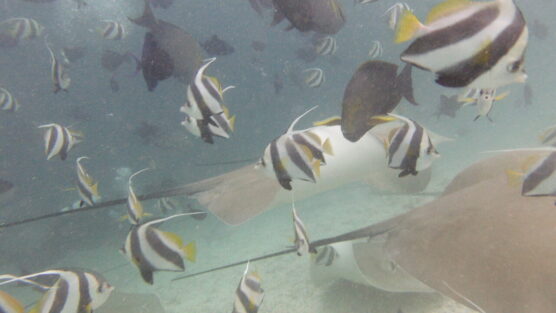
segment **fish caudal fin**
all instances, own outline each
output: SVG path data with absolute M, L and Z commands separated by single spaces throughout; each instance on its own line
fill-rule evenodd
M 190 243 L 182 247 L 183 253 L 184 251 L 185 256 L 189 261 L 194 262 L 196 261 L 196 246 L 195 242 L 190 242 Z
M 146 27 L 149 28 L 154 25 L 158 23 L 157 22 L 156 18 L 153 13 L 148 0 L 145 0 L 145 4 L 143 13 L 140 17 L 134 18 L 128 18 L 130 21 L 140 26 Z
M 395 33 L 395 43 L 401 43 L 412 39 L 423 26 L 416 16 L 412 12 L 408 10 L 404 10 L 401 17 Z

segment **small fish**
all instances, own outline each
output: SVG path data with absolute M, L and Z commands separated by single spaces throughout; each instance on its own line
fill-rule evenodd
M 174 211 L 172 212 L 177 212 L 177 208 L 178 206 L 176 202 L 171 198 L 165 197 L 158 199 L 157 204 L 158 209 L 160 210 L 163 215 L 167 215 L 169 212 Z
M 297 179 L 305 181 L 316 182 L 315 175 L 320 176 L 320 166 L 326 163 L 324 154 L 333 155 L 333 149 L 328 138 L 321 138 L 309 130 L 294 131 L 293 128 L 301 118 L 317 107 L 314 107 L 296 118 L 291 124 L 286 133 L 275 139 L 265 148 L 263 155 L 255 167 L 263 169 L 267 175 L 275 177 L 281 186 L 287 190 L 292 190 L 291 181 Z
M 493 107 L 495 102 L 504 99 L 510 92 L 506 92 L 500 95 L 496 96 L 496 89 L 480 89 L 478 90 L 471 90 L 472 96 L 462 99 L 462 101 L 468 104 L 471 103 L 476 103 L 478 110 L 478 115 L 474 119 L 475 122 L 478 119 L 483 116 L 492 122 L 492 120 L 489 115 L 489 114 Z
M 372 59 L 374 59 L 379 57 L 382 55 L 383 51 L 382 45 L 380 41 L 376 40 L 374 40 L 369 51 L 368 56 Z
M 40 125 L 39 128 L 46 128 L 46 131 L 44 135 L 45 149 L 45 153 L 47 157 L 47 160 L 49 160 L 58 154 L 60 156 L 61 160 L 65 160 L 69 151 L 77 144 L 81 142 L 83 136 L 81 133 L 62 126 L 56 123 L 52 123 L 50 124 Z
M 20 106 L 18 102 L 13 96 L 10 92 L 5 89 L 0 87 L 0 110 L 1 110 L 9 112 L 16 112 L 19 108 Z
M 129 62 L 133 58 L 129 52 L 124 53 L 120 53 L 112 50 L 104 50 L 101 56 L 101 66 L 105 69 L 111 72 L 115 71 L 125 62 Z
M 388 166 L 393 169 L 398 169 L 402 170 L 397 177 L 404 177 L 408 175 L 416 175 L 421 171 L 430 167 L 434 159 L 440 156 L 433 145 L 427 130 L 411 119 L 395 114 L 390 113 L 385 116 L 374 116 L 371 121 L 376 121 L 380 123 L 396 121 L 400 121 L 404 124 L 400 127 L 393 128 L 385 139 L 385 147 L 387 147 Z
M 133 225 L 140 224 L 141 220 L 147 215 L 144 210 L 142 203 L 138 199 L 133 189 L 132 185 L 132 181 L 133 177 L 149 169 L 150 168 L 145 168 L 131 175 L 128 179 L 128 187 L 127 210 L 127 218 L 129 222 Z
M 213 135 L 214 136 L 226 138 L 229 138 L 229 135 L 221 129 L 214 125 L 210 124 L 206 121 L 202 119 L 196 119 L 186 115 L 185 120 L 181 122 L 182 127 L 183 126 L 193 135 L 200 138 L 207 143 L 212 144 L 214 143 Z
M 328 245 L 321 248 L 317 249 L 317 253 L 312 255 L 311 256 L 311 260 L 312 260 L 314 264 L 322 266 L 331 266 L 334 262 L 339 256 L 339 255 L 335 248 L 329 245 Z
M 41 36 L 44 31 L 44 27 L 35 20 L 30 18 L 10 18 L 1 22 L 0 23 L 0 33 L 8 35 L 12 38 L 17 42 L 21 40 L 27 40 L 34 39 Z
M 508 170 L 506 172 L 510 185 L 518 184 L 522 180 L 522 187 L 521 194 L 524 196 L 556 196 L 556 152 L 551 152 L 549 155 L 539 160 L 539 157 L 534 155 L 527 159 L 522 163 L 520 171 Z
M 209 56 L 222 56 L 229 55 L 235 52 L 234 47 L 227 42 L 221 39 L 216 35 L 212 35 L 212 37 L 201 44 L 203 48 Z
M 528 30 L 525 19 L 513 0 L 496 0 L 485 2 L 454 0 L 447 0 L 434 7 L 429 13 L 426 24 L 422 24 L 411 11 L 404 10 L 397 27 L 395 39 L 397 43 L 415 39 L 401 55 L 401 60 L 408 63 L 436 74 L 436 81 L 439 85 L 447 87 L 464 87 L 480 89 L 493 89 L 516 82 L 525 83 L 527 76 L 524 70 L 525 51 L 528 43 Z
M 261 287 L 261 279 L 257 272 L 248 272 L 249 267 L 249 263 L 248 263 L 243 275 L 236 290 L 234 304 L 232 313 L 257 313 L 263 301 L 264 295 L 264 291 Z
M 413 11 L 412 10 L 407 3 L 403 2 L 399 2 L 393 5 L 385 11 L 384 16 L 387 16 L 387 22 L 390 29 L 395 30 L 398 24 L 400 17 L 405 10 L 409 11 Z
M 121 40 L 126 37 L 126 32 L 124 27 L 121 23 L 114 21 L 108 20 L 104 20 L 103 22 L 105 25 L 101 29 L 100 27 L 99 32 L 104 39 L 113 40 Z
M 539 137 L 542 144 L 548 146 L 552 146 L 556 147 L 556 125 L 548 128 L 543 131 Z
M 32 313 L 90 313 L 97 309 L 105 303 L 114 289 L 101 275 L 89 271 L 73 270 L 48 270 L 46 271 L 13 278 L 0 283 L 0 285 L 15 282 L 23 282 L 30 283 L 28 279 L 41 276 L 57 276 L 58 278 L 53 286 L 47 287 L 47 290 L 42 297 L 29 312 Z
M 25 311 L 23 305 L 16 299 L 7 293 L 0 290 L 0 312 L 7 313 L 24 313 Z
M 316 53 L 320 55 L 333 55 L 336 53 L 337 47 L 336 40 L 331 36 L 326 36 L 316 41 L 315 45 L 314 45 Z
M 376 2 L 379 0 L 355 0 L 355 4 L 367 4 Z
M 45 36 L 45 43 L 48 50 L 50 54 L 51 60 L 51 79 L 53 83 L 54 87 L 54 93 L 58 93 L 60 90 L 67 92 L 69 87 L 71 83 L 71 80 L 63 64 L 60 62 L 58 60 L 54 54 L 53 50 L 50 47 Z
M 231 85 L 223 90 L 218 79 L 204 75 L 204 72 L 209 65 L 217 59 L 215 58 L 210 59 L 200 68 L 195 76 L 194 82 L 187 87 L 187 100 L 180 110 L 182 112 L 196 119 L 202 120 L 210 118 L 214 114 L 222 113 L 224 110 L 222 106 L 223 102 L 223 96 L 224 92 L 235 87 Z
M 81 198 L 83 202 L 90 206 L 91 206 L 96 202 L 100 200 L 100 196 L 98 190 L 98 182 L 95 182 L 93 178 L 88 174 L 80 162 L 84 159 L 88 159 L 88 157 L 80 157 L 76 160 L 77 174 L 78 179 L 77 182 L 77 189 Z
M 465 104 L 461 101 L 457 95 L 454 95 L 449 97 L 445 95 L 440 95 L 440 101 L 437 110 L 435 114 L 438 120 L 442 115 L 448 116 L 452 118 L 456 118 L 456 112 Z
M 306 69 L 302 72 L 304 75 L 304 80 L 303 80 L 306 85 L 311 88 L 317 88 L 321 86 L 325 81 L 325 76 L 323 70 L 319 68 L 308 68 L 310 69 Z
M 294 242 L 295 247 L 297 251 L 297 255 L 299 256 L 311 254 L 316 254 L 317 252 L 315 248 L 311 246 L 305 227 L 302 221 L 299 217 L 297 213 L 294 205 L 292 203 L 292 212 L 294 228 L 295 237 Z
M 181 238 L 175 233 L 161 231 L 154 226 L 175 217 L 189 215 L 189 213 L 184 214 L 177 214 L 172 216 L 151 221 L 141 224 L 134 225 L 127 235 L 124 246 L 121 251 L 129 260 L 130 262 L 138 268 L 144 281 L 151 285 L 154 282 L 153 273 L 157 271 L 185 271 L 184 258 L 194 263 L 196 256 L 196 247 L 194 242 L 184 245 Z

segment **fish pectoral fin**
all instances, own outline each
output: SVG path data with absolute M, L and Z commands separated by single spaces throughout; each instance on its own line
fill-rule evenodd
M 399 43 L 405 42 L 412 39 L 418 33 L 420 29 L 424 28 L 424 26 L 413 13 L 409 10 L 404 10 L 401 16 L 398 24 L 396 30 L 394 42 Z
M 495 97 L 495 101 L 497 101 L 501 100 L 505 98 L 509 95 L 510 92 L 508 91 L 505 92 Z
M 182 247 L 182 251 L 184 252 L 185 256 L 189 261 L 194 262 L 196 261 L 196 243 L 193 241 L 188 244 Z
M 235 125 L 236 117 L 235 115 L 233 116 L 229 119 L 230 128 L 233 132 L 235 129 Z
M 333 148 L 331 142 L 330 143 L 330 138 L 327 138 L 324 142 L 322 146 L 323 150 L 326 154 L 331 155 L 333 156 L 334 154 Z
M 398 120 L 397 119 L 397 118 L 392 116 L 386 115 L 375 115 L 377 116 L 372 116 L 369 121 L 369 125 L 371 128 L 376 126 L 382 124 L 394 121 Z
M 320 171 L 321 161 L 319 160 L 315 160 L 312 165 L 313 172 L 314 172 L 317 177 L 320 177 Z
M 448 0 L 439 4 L 432 8 L 427 16 L 426 21 L 427 25 L 442 18 L 467 7 L 473 3 L 468 0 Z
M 508 181 L 508 185 L 512 186 L 516 186 L 520 184 L 523 176 L 524 175 L 523 173 L 512 170 L 506 170 L 506 174 Z

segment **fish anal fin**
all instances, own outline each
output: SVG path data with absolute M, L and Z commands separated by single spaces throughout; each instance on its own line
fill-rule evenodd
M 327 138 L 324 142 L 322 146 L 324 152 L 329 155 L 334 155 L 333 147 L 332 146 L 331 142 L 329 138 Z
M 508 181 L 508 185 L 513 186 L 518 186 L 521 182 L 523 175 L 524 174 L 513 170 L 506 170 L 506 174 Z
M 430 10 L 425 22 L 427 25 L 442 18 L 469 6 L 474 3 L 468 0 L 447 0 L 437 5 Z
M 319 160 L 315 160 L 315 162 L 313 162 L 312 167 L 313 171 L 317 177 L 320 177 L 320 171 L 321 161 Z
M 395 40 L 394 38 L 395 43 L 400 43 L 405 42 L 411 39 L 416 36 L 420 29 L 424 27 L 415 15 L 409 10 L 404 10 L 400 18 L 399 22 L 397 26 L 395 36 Z
M 193 241 L 182 247 L 182 251 L 183 251 L 186 258 L 188 260 L 191 262 L 195 262 L 196 260 L 196 243 Z
M 139 267 L 140 273 L 144 281 L 149 284 L 152 285 L 154 281 L 153 276 L 153 271 L 144 267 Z

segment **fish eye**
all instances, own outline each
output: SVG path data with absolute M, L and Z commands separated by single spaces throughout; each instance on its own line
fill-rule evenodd
M 520 68 L 522 63 L 522 60 L 518 60 L 518 61 L 513 62 L 509 64 L 508 63 L 507 70 L 508 72 L 513 73 L 517 72 Z

